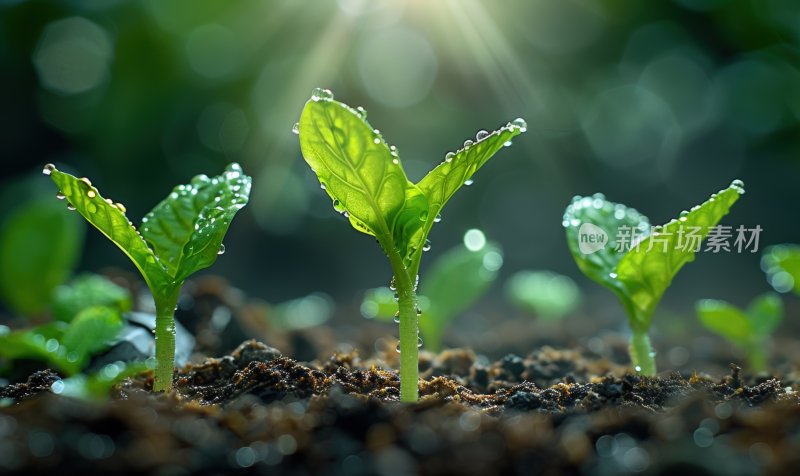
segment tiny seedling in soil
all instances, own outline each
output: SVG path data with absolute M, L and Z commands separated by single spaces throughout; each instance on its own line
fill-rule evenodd
M 612 290 L 619 298 L 626 312 L 631 333 L 629 352 L 634 369 L 649 377 L 656 374 L 655 357 L 648 334 L 654 312 L 662 296 L 681 267 L 692 261 L 702 242 L 744 192 L 744 184 L 736 179 L 728 188 L 712 195 L 709 200 L 687 211 L 682 211 L 679 217 L 662 226 L 651 229 L 649 219 L 634 209 L 606 200 L 602 194 L 585 197 L 576 196 L 566 210 L 563 219 L 569 248 L 578 266 L 586 276 Z
M 761 266 L 763 270 L 767 275 L 767 279 L 771 286 L 777 291 L 782 293 L 786 293 L 791 291 L 800 296 L 800 245 L 792 244 L 782 244 L 768 247 L 764 251 L 761 262 Z
M 0 358 L 10 362 L 21 359 L 31 359 L 40 360 L 68 375 L 74 375 L 84 369 L 93 355 L 106 349 L 113 344 L 124 324 L 123 314 L 131 309 L 131 297 L 128 291 L 100 276 L 92 275 L 84 275 L 75 279 L 68 285 L 61 285 L 55 289 L 52 307 L 54 321 L 34 327 L 11 331 L 6 326 L 0 326 Z M 7 369 L 0 369 L 0 374 L 4 373 Z
M 498 245 L 487 241 L 484 234 L 480 230 L 472 229 L 465 234 L 463 245 L 456 246 L 445 252 L 432 264 L 420 286 L 417 298 L 419 307 L 425 317 L 419 321 L 419 330 L 427 348 L 434 352 L 441 350 L 444 332 L 456 317 L 474 304 L 488 289 L 495 280 L 503 262 L 502 253 Z M 394 294 L 389 288 L 382 287 L 369 290 L 365 294 L 361 307 L 362 314 L 369 319 L 390 320 L 394 316 L 395 322 L 399 322 Z
M 174 363 L 175 343 L 174 314 L 181 286 L 187 277 L 197 271 L 211 266 L 224 251 L 223 239 L 234 216 L 248 202 L 252 179 L 244 174 L 239 164 L 231 163 L 221 176 L 212 178 L 202 175 L 195 176 L 189 184 L 176 186 L 170 194 L 142 219 L 142 226 L 137 230 L 125 214 L 126 208 L 121 204 L 103 198 L 87 178 L 78 178 L 58 170 L 51 164 L 44 166 L 43 173 L 50 176 L 59 188 L 58 198 L 67 200 L 69 209 L 77 211 L 121 249 L 139 270 L 153 295 L 156 307 L 156 365 L 154 391 L 166 391 L 171 388 Z
M 571 313 L 580 305 L 582 298 L 580 290 L 573 280 L 566 276 L 549 271 L 520 271 L 512 276 L 506 283 L 506 293 L 510 301 L 520 308 L 533 314 L 540 319 L 551 321 L 556 321 Z
M 374 237 L 388 258 L 393 273 L 392 286 L 397 294 L 400 325 L 400 360 L 401 400 L 411 402 L 418 399 L 418 307 L 416 293 L 418 274 L 422 253 L 430 249 L 428 235 L 443 206 L 462 185 L 470 184 L 474 173 L 517 135 L 525 131 L 527 126 L 522 119 L 518 119 L 493 132 L 479 131 L 475 139 L 466 141 L 461 149 L 446 154 L 444 161 L 417 183 L 410 182 L 403 168 L 396 147 L 388 145 L 381 134 L 366 121 L 366 112 L 362 107 L 357 109 L 336 101 L 329 90 L 315 89 L 293 131 L 299 134 L 301 148 L 304 158 L 318 177 L 322 188 L 332 197 L 334 209 L 346 216 L 356 230 Z
M 767 367 L 767 352 L 769 336 L 780 323 L 783 317 L 783 304 L 780 298 L 773 293 L 767 293 L 756 298 L 745 311 L 722 300 L 708 299 L 702 300 L 697 303 L 696 308 L 701 323 L 707 328 L 728 340 L 745 351 L 751 368 L 754 372 L 764 372 Z

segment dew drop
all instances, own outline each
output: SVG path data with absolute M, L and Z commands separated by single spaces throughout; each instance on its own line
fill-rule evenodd
M 467 149 L 473 145 L 474 143 L 472 140 L 468 139 L 464 142 L 463 146 L 466 150 Z
M 75 211 L 76 209 L 77 208 L 70 203 L 67 204 L 67 209 L 71 211 Z
M 49 164 L 44 165 L 42 172 L 45 175 L 50 176 L 56 169 L 55 165 L 51 163 L 47 163 Z
M 520 132 L 526 132 L 527 130 L 527 123 L 524 119 L 520 118 L 518 118 L 513 121 L 512 120 L 512 125 L 520 129 Z
M 464 183 L 465 186 L 471 186 L 474 182 L 474 180 L 472 179 L 467 179 Z
M 63 200 L 67 197 L 66 196 L 63 192 L 59 191 L 58 193 L 57 191 L 56 198 L 59 200 Z
M 333 208 L 339 213 L 344 213 L 345 209 L 344 207 L 339 200 L 335 199 L 333 201 Z
M 418 336 L 417 343 L 417 347 L 420 348 L 423 346 L 423 341 L 420 336 L 419 338 Z
M 731 183 L 730 187 L 734 189 L 735 191 L 741 195 L 745 194 L 745 186 L 743 181 L 738 179 L 734 179 Z
M 512 145 L 512 141 L 507 141 L 502 145 L 505 147 L 510 147 Z
M 682 217 L 687 217 L 689 213 L 689 212 L 685 210 L 684 210 L 680 212 L 679 216 Z
M 329 89 L 319 88 L 315 88 L 312 92 L 311 99 L 316 102 L 323 101 L 330 101 L 334 99 L 334 94 Z
M 479 130 L 476 134 L 476 139 L 477 141 L 481 141 L 485 139 L 489 136 L 489 133 L 485 130 Z
M 397 344 L 395 349 L 397 353 L 401 353 L 401 349 L 399 341 L 398 344 Z
M 320 182 L 320 187 L 322 190 L 326 190 L 326 184 L 324 182 Z
M 399 324 L 400 322 L 400 313 L 398 310 L 395 314 L 393 319 L 395 323 Z
M 430 251 L 431 247 L 431 242 L 427 238 L 422 248 L 422 251 L 425 252 Z
M 398 165 L 399 164 L 399 160 L 396 158 L 392 160 L 392 162 L 394 165 Z
M 637 372 L 641 372 L 642 370 L 642 368 L 638 365 L 634 367 L 634 370 Z
M 298 135 L 299 135 L 299 123 L 294 123 L 294 124 L 291 129 L 293 134 Z
M 87 197 L 91 199 L 96 197 L 96 192 L 93 190 L 89 190 L 87 193 Z
M 449 163 L 449 162 L 453 162 L 452 161 L 455 156 L 455 153 L 453 152 L 448 152 L 445 156 L 445 161 Z
M 380 144 L 380 139 L 379 137 L 375 137 L 373 141 L 375 145 L 376 144 Z
M 358 116 L 363 120 L 365 120 L 367 117 L 367 112 L 365 108 L 361 106 L 358 106 L 356 109 Z
M 434 219 L 434 223 L 438 223 L 442 221 L 442 217 L 441 214 L 437 214 L 437 215 Z
M 616 279 L 618 276 L 618 274 L 614 272 L 610 272 L 612 273 L 609 273 L 609 278 L 614 279 Z

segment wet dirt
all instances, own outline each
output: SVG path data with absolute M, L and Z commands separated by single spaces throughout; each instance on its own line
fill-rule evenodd
M 60 377 L 52 371 L 34 372 L 26 382 L 0 387 L 0 472 L 21 473 L 60 471 L 88 474 L 132 473 L 143 474 L 330 474 L 334 475 L 459 474 L 669 474 L 679 471 L 689 474 L 793 474 L 800 463 L 800 399 L 795 382 L 745 376 L 735 364 L 728 375 L 716 378 L 705 375 L 670 373 L 651 378 L 634 375 L 607 361 L 587 358 L 579 351 L 545 347 L 526 357 L 510 355 L 491 363 L 467 349 L 452 349 L 436 355 L 425 353 L 421 362 L 420 402 L 412 405 L 399 403 L 399 380 L 395 371 L 378 367 L 379 360 L 363 359 L 355 352 L 335 354 L 326 360 L 302 363 L 283 356 L 278 350 L 251 339 L 229 354 L 177 370 L 174 389 L 170 394 L 151 394 L 152 379 L 147 374 L 122 382 L 107 402 L 89 403 L 52 394 L 49 387 Z

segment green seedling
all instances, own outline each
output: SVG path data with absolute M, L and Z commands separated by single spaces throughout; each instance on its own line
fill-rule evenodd
M 692 261 L 702 242 L 744 192 L 744 184 L 736 179 L 728 188 L 712 195 L 709 200 L 687 211 L 681 212 L 679 217 L 662 226 L 651 228 L 648 218 L 634 209 L 608 201 L 601 193 L 590 197 L 575 196 L 566 210 L 563 219 L 569 248 L 578 266 L 586 276 L 612 290 L 618 297 L 626 312 L 631 333 L 629 352 L 633 366 L 640 373 L 650 376 L 656 374 L 655 357 L 648 334 L 654 312 L 661 298 L 682 266 Z
M 59 189 L 58 198 L 67 200 L 69 209 L 76 210 L 123 251 L 139 270 L 153 295 L 156 307 L 156 364 L 154 391 L 166 391 L 171 388 L 174 363 L 175 341 L 174 313 L 182 283 L 194 272 L 211 266 L 224 251 L 223 239 L 234 216 L 248 202 L 252 179 L 243 174 L 241 167 L 234 163 L 228 166 L 222 175 L 212 178 L 202 175 L 195 176 L 189 184 L 176 186 L 171 193 L 142 219 L 142 226 L 137 230 L 125 214 L 126 208 L 121 204 L 103 198 L 87 178 L 78 178 L 59 171 L 51 163 L 45 166 L 42 172 L 51 177 Z
M 316 89 L 304 107 L 300 120 L 292 130 L 299 134 L 302 154 L 319 179 L 321 186 L 332 199 L 334 209 L 346 216 L 356 230 L 374 237 L 388 258 L 393 273 L 392 286 L 397 292 L 400 325 L 401 401 L 414 402 L 418 397 L 418 335 L 416 286 L 422 253 L 430 249 L 428 236 L 444 205 L 462 185 L 470 184 L 474 173 L 517 135 L 527 130 L 525 121 L 518 119 L 493 132 L 479 131 L 475 140 L 467 140 L 461 149 L 446 154 L 443 162 L 432 170 L 416 184 L 408 180 L 396 148 L 387 144 L 382 135 L 366 121 L 366 111 L 335 101 L 330 90 Z
M 456 317 L 474 304 L 489 288 L 494 281 L 503 262 L 502 252 L 497 245 L 487 241 L 481 230 L 473 229 L 465 234 L 463 245 L 457 246 L 447 251 L 432 264 L 426 275 L 426 279 L 421 283 L 417 297 L 418 305 L 424 316 L 419 322 L 420 334 L 429 349 L 436 352 L 441 349 L 444 332 Z M 366 318 L 399 322 L 398 307 L 391 289 L 383 287 L 367 290 L 361 305 L 361 312 Z
M 89 362 L 92 356 L 107 349 L 113 342 L 124 325 L 122 314 L 131 309 L 131 297 L 127 290 L 118 286 L 102 277 L 93 275 L 85 275 L 75 279 L 71 284 L 59 286 L 54 292 L 53 307 L 54 321 L 40 326 L 12 331 L 0 325 L 0 357 L 9 362 L 20 359 L 42 360 L 67 375 L 74 375 L 81 371 Z
M 582 296 L 579 288 L 571 278 L 560 274 L 548 271 L 520 271 L 511 277 L 506 284 L 506 293 L 510 301 L 520 308 L 533 314 L 541 319 L 551 321 L 558 320 L 574 311 L 581 304 Z
M 66 378 L 57 380 L 52 384 L 50 390 L 56 394 L 68 397 L 91 401 L 102 401 L 107 399 L 113 387 L 125 379 L 136 375 L 148 370 L 152 370 L 155 366 L 155 362 L 148 358 L 148 362 L 136 362 L 132 363 L 116 362 L 105 365 L 98 371 L 89 375 L 79 374 Z
M 800 296 L 800 245 L 790 244 L 782 244 L 768 247 L 764 251 L 762 256 L 761 265 L 762 269 L 766 273 L 768 281 L 775 290 L 782 293 L 786 293 L 791 291 Z
M 707 328 L 728 340 L 745 351 L 751 369 L 756 372 L 766 371 L 767 365 L 767 357 L 766 352 L 770 335 L 783 319 L 783 304 L 780 298 L 773 293 L 766 293 L 753 300 L 747 310 L 742 310 L 722 300 L 708 299 L 697 301 L 696 310 L 701 323 Z

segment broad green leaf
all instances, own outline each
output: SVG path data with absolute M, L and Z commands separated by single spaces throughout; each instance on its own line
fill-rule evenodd
M 334 202 L 334 208 L 348 215 L 351 223 L 357 230 L 375 236 L 381 240 L 391 239 L 394 234 L 394 225 L 405 204 L 407 195 L 412 195 L 415 188 L 408 180 L 397 156 L 393 154 L 378 131 L 373 129 L 357 111 L 340 102 L 314 97 L 306 103 L 299 122 L 299 133 L 302 153 L 306 161 L 319 178 L 321 184 Z
M 717 193 L 707 201 L 661 227 L 625 254 L 617 266 L 618 279 L 622 283 L 625 295 L 637 311 L 637 319 L 644 328 L 648 328 L 655 308 L 674 277 L 683 265 L 693 260 L 697 249 L 709 233 L 729 211 L 731 207 L 745 190 L 735 181 L 730 187 Z M 696 230 L 697 243 L 693 244 L 686 238 L 691 230 Z
M 747 316 L 739 309 L 724 301 L 707 299 L 697 302 L 697 312 L 702 324 L 710 330 L 741 346 L 747 346 L 751 340 L 752 334 L 751 326 Z
M 516 120 L 490 133 L 483 132 L 476 138 L 477 142 L 467 141 L 462 149 L 447 154 L 442 162 L 428 173 L 417 185 L 428 200 L 428 209 L 424 217 L 424 230 L 419 241 L 415 245 L 416 249 L 421 247 L 444 205 L 464 184 L 472 180 L 473 175 L 496 153 L 505 146 L 510 145 L 512 139 L 527 130 L 527 125 L 521 118 Z M 411 269 L 417 269 L 419 265 L 419 253 Z
M 105 277 L 92 274 L 85 274 L 74 279 L 68 284 L 57 287 L 54 293 L 53 306 L 52 305 L 54 317 L 59 320 L 69 322 L 82 310 L 94 306 L 102 306 L 114 308 L 123 313 L 129 311 L 132 306 L 130 291 L 117 285 Z
M 796 294 L 800 295 L 800 245 L 790 244 L 773 245 L 765 249 L 761 261 L 761 267 L 767 275 L 767 279 L 774 289 L 779 292 L 784 293 L 792 291 Z
M 564 214 L 562 224 L 565 228 L 568 246 L 578 266 L 587 277 L 609 288 L 618 294 L 622 292 L 621 284 L 616 278 L 617 266 L 634 239 L 641 239 L 650 232 L 650 223 L 647 217 L 639 213 L 636 209 L 608 201 L 603 194 L 597 193 L 590 197 L 575 196 Z
M 582 298 L 580 290 L 573 280 L 569 277 L 548 271 L 520 271 L 511 277 L 506 285 L 506 292 L 513 303 L 543 319 L 559 319 L 575 310 L 580 303 Z
M 79 218 L 64 213 L 59 203 L 51 199 L 25 202 L 4 222 L 0 231 L 0 294 L 9 308 L 19 314 L 30 315 L 41 311 L 51 302 L 53 290 L 67 279 L 72 272 L 80 255 L 86 227 Z
M 66 329 L 61 339 L 61 343 L 73 357 L 77 359 L 78 366 L 82 367 L 94 353 L 106 349 L 122 328 L 124 324 L 122 317 L 116 309 L 99 306 L 83 309 L 72 321 Z
M 131 260 L 141 273 L 151 290 L 159 289 L 172 286 L 172 280 L 163 266 L 157 261 L 156 257 L 125 214 L 125 207 L 108 199 L 104 199 L 88 179 L 84 178 L 79 179 L 69 174 L 61 172 L 51 165 L 47 165 L 45 169 L 65 197 L 70 206 L 75 208 L 81 215 L 120 248 Z
M 182 283 L 190 274 L 213 265 L 222 249 L 222 241 L 235 214 L 248 203 L 251 186 L 251 178 L 243 174 L 240 165 L 233 163 L 227 167 L 222 175 L 212 178 L 202 175 L 195 176 L 190 184 L 176 186 L 171 194 L 157 205 L 145 216 L 141 229 L 142 236 L 152 247 L 156 256 L 176 283 Z
M 392 319 L 398 310 L 398 303 L 394 298 L 394 294 L 388 287 L 381 287 L 372 289 L 366 291 L 364 295 L 360 309 L 363 316 L 369 319 L 385 320 L 387 321 Z
M 760 336 L 766 336 L 773 332 L 783 319 L 783 302 L 780 297 L 773 293 L 766 293 L 753 300 L 747 309 L 746 313 L 752 329 L 754 333 Z

